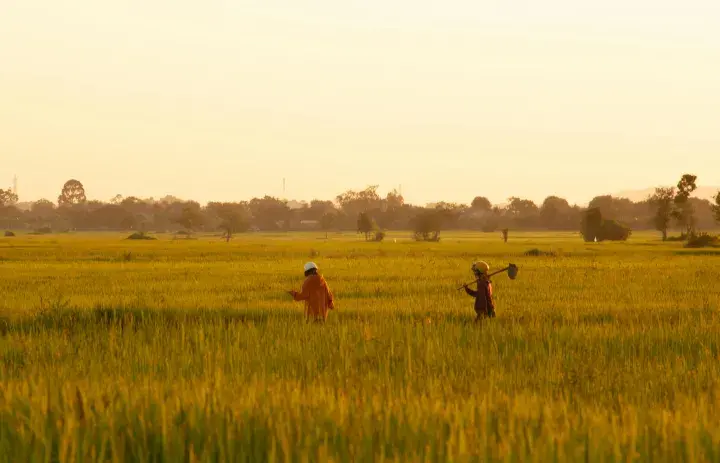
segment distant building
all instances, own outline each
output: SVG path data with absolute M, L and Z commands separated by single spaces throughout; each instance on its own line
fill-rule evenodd
M 303 228 L 310 228 L 314 229 L 319 227 L 320 223 L 319 221 L 315 220 L 301 220 L 300 223 L 300 227 Z
M 297 209 L 301 209 L 307 207 L 307 203 L 293 200 L 287 202 L 287 207 L 292 210 Z

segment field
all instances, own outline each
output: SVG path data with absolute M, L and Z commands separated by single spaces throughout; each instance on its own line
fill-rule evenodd
M 634 235 L 626 244 L 585 243 L 574 234 L 514 234 L 506 245 L 497 234 L 447 233 L 440 243 L 414 243 L 404 234 L 390 234 L 384 243 L 364 243 L 355 235 L 244 235 L 229 243 L 208 235 L 189 240 L 128 241 L 114 234 L 0 237 L 0 461 L 633 461 L 720 461 L 720 254 L 660 242 L 656 235 Z M 285 290 L 301 288 L 303 262 L 316 260 L 336 295 L 337 307 L 324 327 L 305 323 L 301 305 L 291 301 Z M 482 257 L 494 270 L 514 261 L 521 268 L 516 281 L 499 274 L 494 280 L 498 318 L 475 325 L 471 299 L 456 287 L 472 278 L 470 264 Z M 549 255 L 525 255 L 536 247 Z

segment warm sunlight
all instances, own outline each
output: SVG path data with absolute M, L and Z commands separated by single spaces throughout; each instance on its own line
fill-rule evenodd
M 720 461 L 720 1 L 668 0 L 0 0 L 0 460 L 15 462 L 82 461 L 205 462 L 647 462 Z
M 82 179 L 91 198 L 107 200 L 116 194 L 159 197 L 168 194 L 199 200 L 242 200 L 266 194 L 282 195 L 282 178 L 286 179 L 286 195 L 293 199 L 332 198 L 344 190 L 378 183 L 383 193 L 401 184 L 407 200 L 419 204 L 439 200 L 467 202 L 480 193 L 499 203 L 514 195 L 538 201 L 553 193 L 583 204 L 595 195 L 675 183 L 678 172 L 696 172 L 702 185 L 720 186 L 720 5 L 711 1 L 608 1 L 595 4 L 565 0 L 539 2 L 461 1 L 441 2 L 379 1 L 139 1 L 116 2 L 33 0 L 4 0 L 0 6 L 0 186 L 6 187 L 17 173 L 22 201 L 56 197 L 67 178 Z

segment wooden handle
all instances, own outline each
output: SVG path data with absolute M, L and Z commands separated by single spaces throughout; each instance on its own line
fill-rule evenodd
M 487 275 L 488 278 L 493 275 L 507 271 L 510 267 L 509 266 L 502 269 L 496 271 Z M 462 289 L 468 285 L 475 283 L 479 281 L 479 278 L 471 282 L 467 283 L 462 286 L 458 288 L 458 290 Z

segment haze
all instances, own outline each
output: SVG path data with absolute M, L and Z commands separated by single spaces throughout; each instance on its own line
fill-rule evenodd
M 401 184 L 407 201 L 420 204 L 438 200 L 468 202 L 480 194 L 500 203 L 512 195 L 539 201 L 553 193 L 581 203 L 598 194 L 674 183 L 685 171 L 698 175 L 698 185 L 720 185 L 720 4 L 710 1 L 478 1 L 427 2 L 363 0 L 243 1 L 129 0 L 118 2 L 35 0 L 3 0 L 0 4 L 0 188 L 9 185 L 15 173 L 20 177 L 20 200 L 55 199 L 68 178 L 82 180 L 90 198 L 107 200 L 116 194 L 159 197 L 168 194 L 199 201 L 247 199 L 267 194 L 282 196 L 282 178 L 287 178 L 287 197 L 295 199 L 331 198 L 345 190 L 377 183 L 384 192 Z

